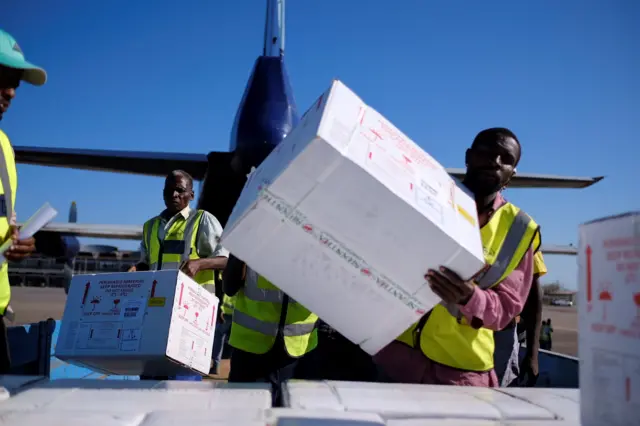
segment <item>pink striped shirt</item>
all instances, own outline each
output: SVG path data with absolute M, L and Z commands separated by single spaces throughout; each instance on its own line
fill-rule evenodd
M 459 305 L 460 310 L 472 327 L 477 328 L 484 327 L 495 331 L 503 329 L 522 311 L 531 287 L 533 279 L 533 250 L 530 248 L 514 271 L 498 285 L 486 290 L 475 287 L 473 294 L 465 306 Z M 464 371 L 436 363 L 424 357 L 418 358 L 414 355 L 410 355 L 402 343 L 394 342 L 378 353 L 374 359 L 392 378 L 396 378 L 403 382 L 416 383 L 492 387 L 499 386 L 494 370 L 483 372 Z M 489 216 L 506 202 L 502 196 L 498 194 Z

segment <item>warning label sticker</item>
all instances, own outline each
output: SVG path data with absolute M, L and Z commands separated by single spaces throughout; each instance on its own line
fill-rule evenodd
M 211 302 L 209 293 L 201 287 L 186 286 L 182 281 L 178 286 L 179 295 L 178 296 L 178 316 L 180 319 L 188 322 L 199 330 L 203 331 L 208 334 L 212 331 L 209 326 L 211 308 L 214 303 Z
M 140 289 L 144 282 L 144 280 L 136 279 L 132 279 L 130 280 L 100 280 L 98 284 L 100 291 L 108 294 L 112 297 L 124 297 L 131 296 L 136 290 Z
M 107 320 L 136 320 L 141 319 L 144 314 L 145 310 L 147 292 L 144 284 L 144 280 L 136 279 L 129 280 L 100 280 L 96 283 L 95 281 L 86 283 L 82 301 L 83 305 L 82 316 L 85 320 L 95 320 L 99 318 Z

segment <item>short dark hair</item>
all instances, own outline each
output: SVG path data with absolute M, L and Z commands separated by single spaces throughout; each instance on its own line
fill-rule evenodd
M 193 179 L 191 175 L 185 171 L 183 170 L 179 170 L 179 169 L 171 172 L 167 177 L 167 179 L 171 177 L 175 179 L 176 178 L 181 177 L 187 181 L 190 188 L 193 189 Z
M 488 139 L 493 140 L 499 140 L 501 141 L 511 137 L 517 144 L 519 148 L 519 156 L 517 159 L 516 163 L 518 163 L 521 157 L 522 151 L 521 145 L 516 135 L 512 131 L 507 128 L 497 127 L 482 130 L 477 134 L 472 143 L 471 148 L 472 148 L 480 142 Z

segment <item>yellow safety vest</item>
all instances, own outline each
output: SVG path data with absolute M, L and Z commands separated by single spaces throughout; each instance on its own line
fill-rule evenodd
M 318 316 L 290 298 L 283 310 L 283 302 L 286 295 L 274 285 L 251 269 L 247 268 L 245 286 L 236 293 L 235 307 L 229 344 L 237 349 L 256 354 L 265 354 L 272 348 L 279 333 L 283 335 L 286 351 L 291 357 L 300 357 L 314 349 L 317 345 L 318 340 L 316 326 Z
M 0 135 L 1 155 L 3 156 L 9 180 L 9 197 L 7 195 L 7 190 L 0 179 L 0 186 L 2 193 L 0 203 L 0 241 L 3 242 L 10 236 L 8 235 L 10 223 L 10 219 L 7 214 L 8 210 L 6 207 L 6 201 L 10 197 L 12 209 L 9 209 L 13 212 L 15 208 L 15 204 L 17 185 L 17 174 L 15 164 L 14 151 L 6 134 L 0 130 Z M 4 315 L 11 298 L 11 290 L 8 272 L 8 263 L 5 261 L 0 268 L 0 315 Z
M 192 259 L 200 259 L 197 250 L 197 240 L 198 230 L 203 216 L 204 210 L 192 210 L 188 218 L 178 217 L 167 231 L 163 241 L 159 241 L 159 228 L 161 224 L 161 217 L 154 217 L 145 223 L 143 229 L 143 242 L 149 257 L 150 270 L 157 270 L 178 269 L 182 262 Z M 215 270 L 204 270 L 197 273 L 193 280 L 205 286 L 209 292 L 215 293 Z
M 224 293 L 223 298 L 221 310 L 225 316 L 229 316 L 233 315 L 236 297 L 236 295 L 232 296 L 229 296 L 225 294 Z
M 492 330 L 485 328 L 476 329 L 470 326 L 456 305 L 451 305 L 441 302 L 430 313 L 422 328 L 420 320 L 396 339 L 413 347 L 419 342 L 422 352 L 430 359 L 438 363 L 466 371 L 488 371 L 494 367 L 494 351 L 495 345 Z M 481 230 L 485 261 L 489 266 L 474 283 L 483 289 L 488 289 L 502 282 L 518 265 L 530 247 L 537 251 L 540 245 L 539 226 L 525 213 L 511 203 L 506 203 L 495 212 L 489 221 Z

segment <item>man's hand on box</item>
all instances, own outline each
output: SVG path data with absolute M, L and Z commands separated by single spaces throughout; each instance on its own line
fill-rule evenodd
M 425 276 L 431 288 L 444 302 L 456 304 L 465 305 L 473 294 L 474 288 L 473 281 L 465 281 L 454 272 L 445 267 L 441 266 L 439 271 L 433 270 L 429 270 Z
M 4 253 L 4 257 L 9 260 L 14 262 L 18 262 L 28 256 L 35 251 L 35 238 L 31 237 L 26 239 L 18 240 L 19 234 L 18 228 L 13 225 L 10 228 L 9 232 L 13 241 L 13 243 L 9 249 Z
M 187 275 L 192 278 L 200 271 L 200 264 L 199 259 L 190 259 L 183 265 L 181 269 L 183 273 Z

